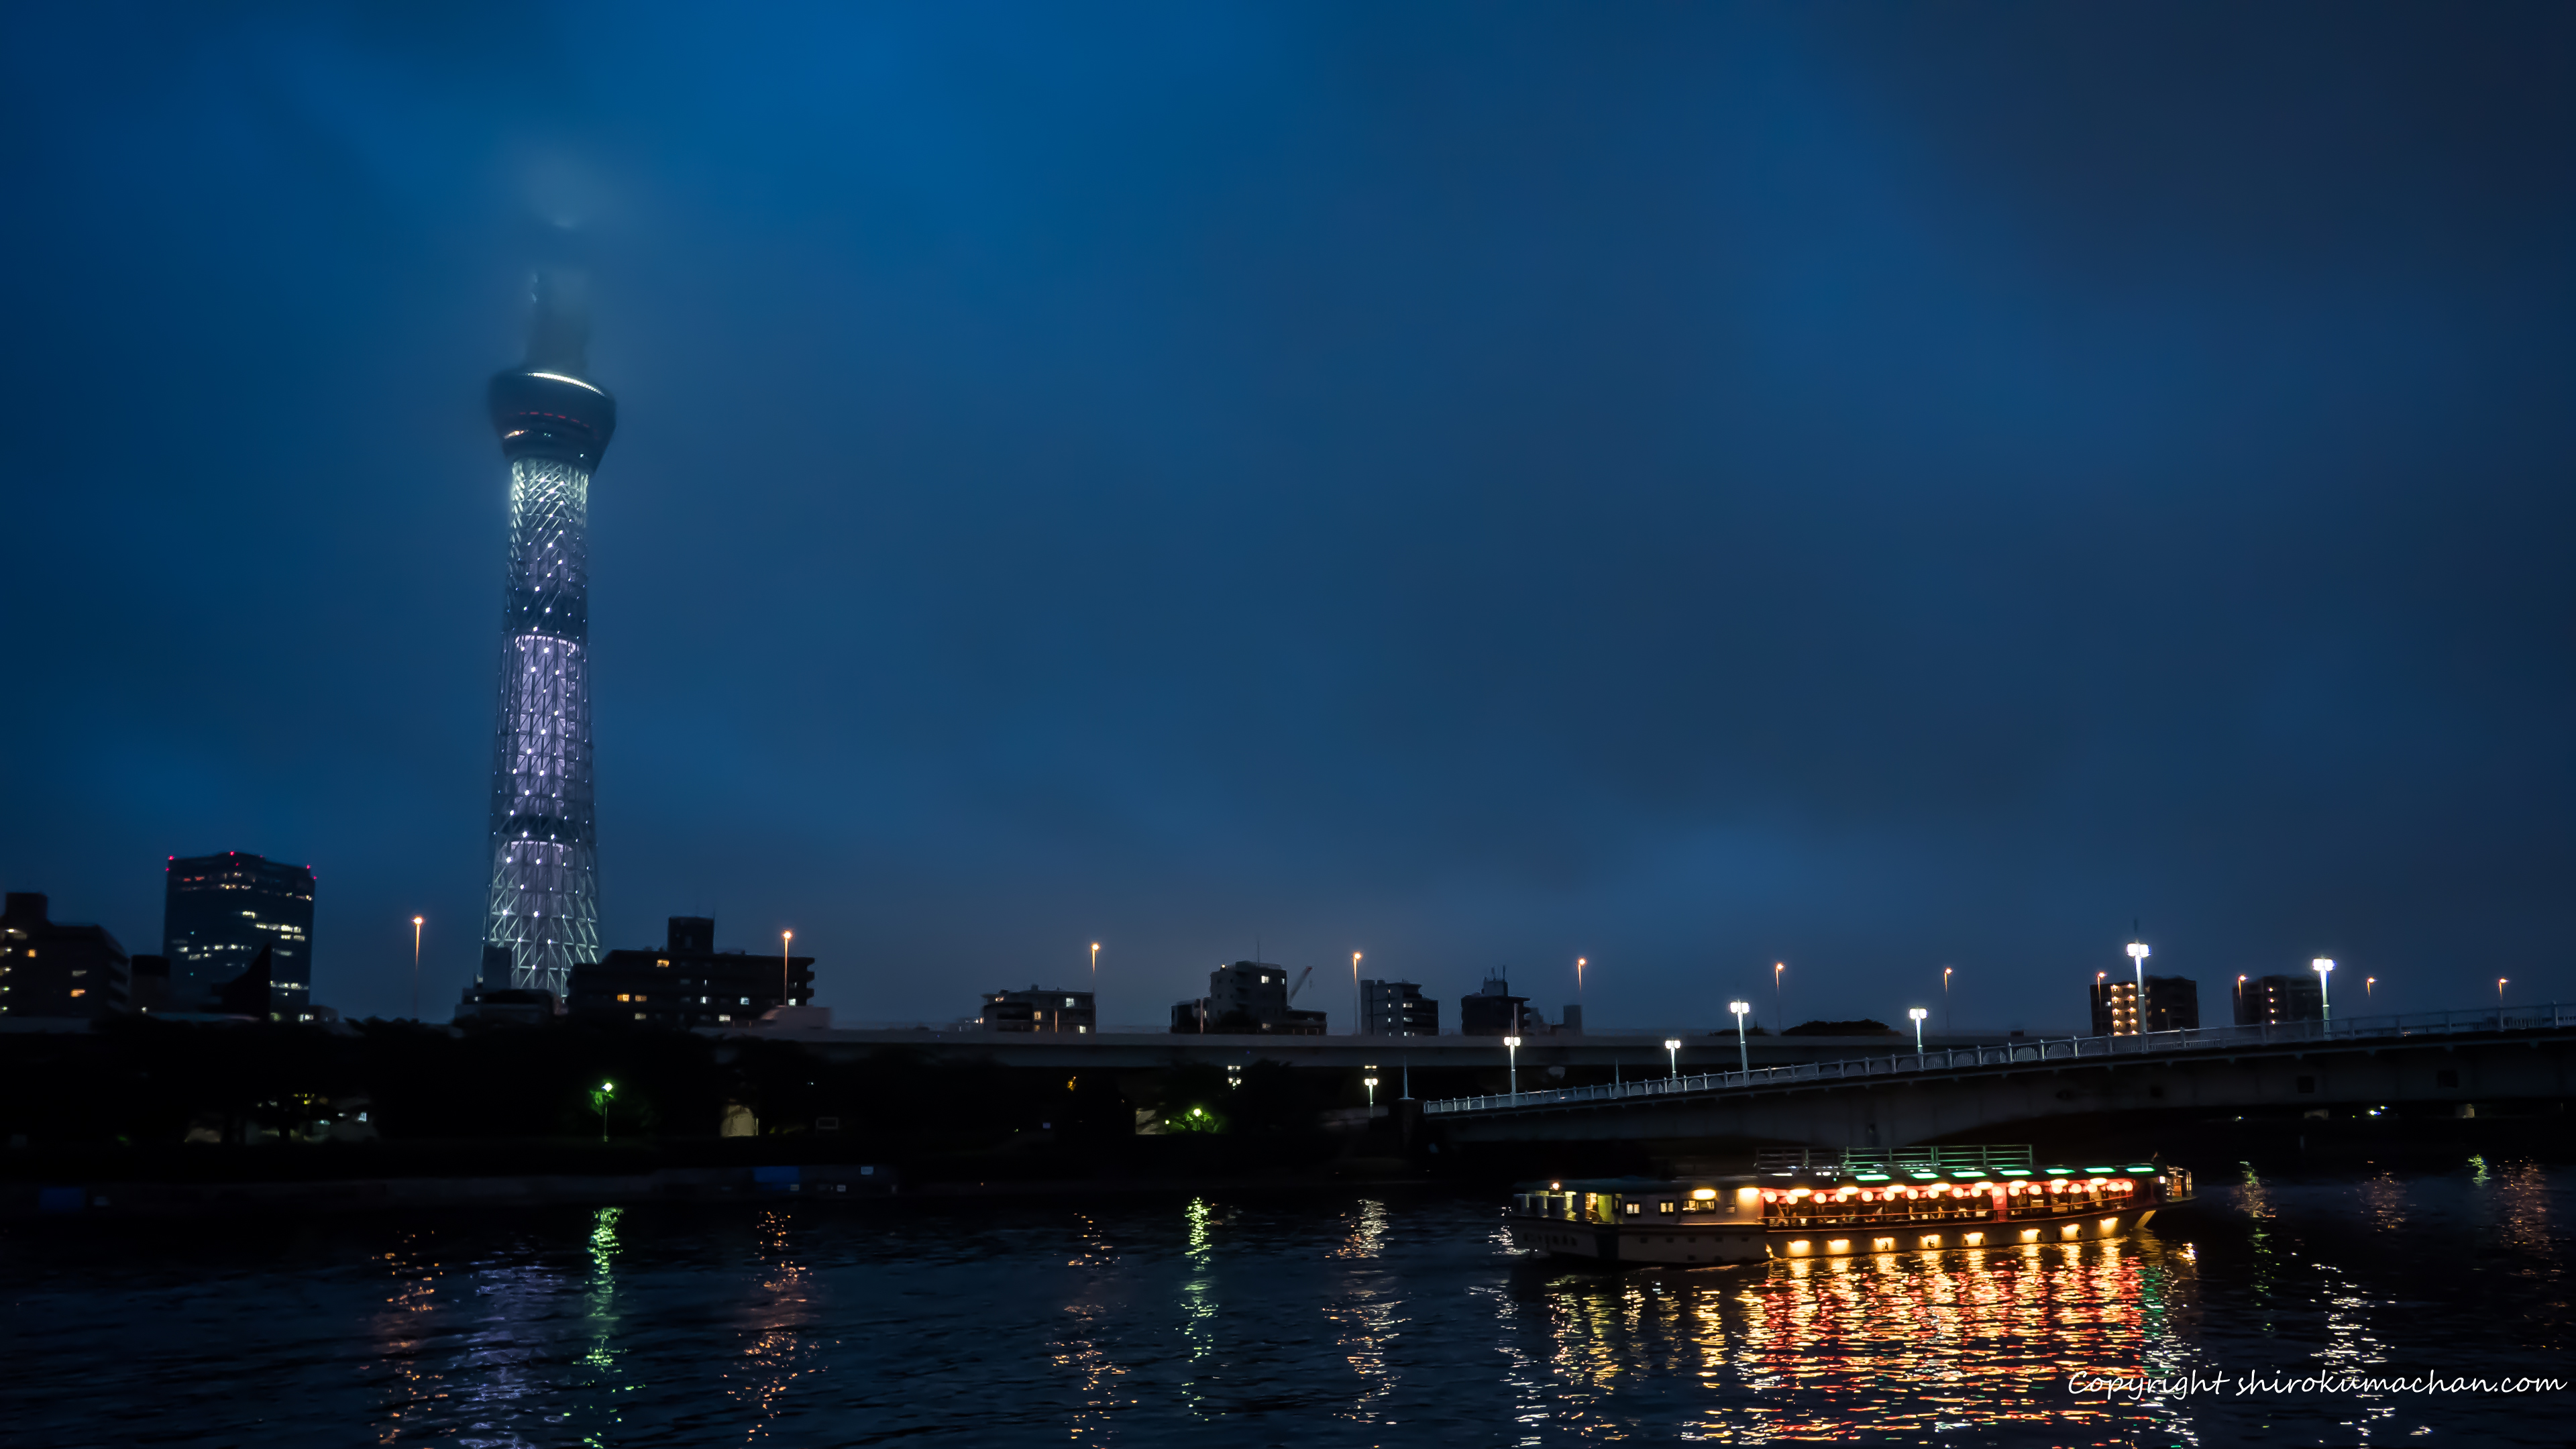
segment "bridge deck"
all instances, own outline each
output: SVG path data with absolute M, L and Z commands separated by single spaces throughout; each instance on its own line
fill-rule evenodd
M 2113 1058 L 2163 1060 L 2197 1055 L 2309 1046 L 2342 1048 L 2384 1042 L 2557 1030 L 2576 1027 L 2576 1008 L 2551 1003 L 2529 1008 L 2414 1014 L 2178 1030 L 2125 1036 L 2052 1038 L 1656 1079 L 1644 1081 L 1426 1101 L 1425 1114 L 1477 1114 L 1766 1090 L 1803 1085 L 1967 1073 L 1978 1069 Z

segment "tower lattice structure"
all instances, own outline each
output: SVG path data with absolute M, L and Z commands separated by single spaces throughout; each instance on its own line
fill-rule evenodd
M 510 469 L 510 547 L 498 681 L 498 714 L 490 802 L 491 873 L 484 933 L 484 986 L 546 990 L 565 997 L 571 967 L 600 959 L 587 604 L 587 510 L 590 481 L 616 425 L 615 401 L 586 378 L 586 323 L 562 278 L 541 278 L 527 362 L 495 375 L 490 386 L 491 415 Z

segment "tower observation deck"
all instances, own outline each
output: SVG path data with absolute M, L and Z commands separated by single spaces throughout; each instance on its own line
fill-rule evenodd
M 510 544 L 498 678 L 498 715 L 490 801 L 491 868 L 480 987 L 548 990 L 563 998 L 571 966 L 600 959 L 587 620 L 586 493 L 615 428 L 616 404 L 607 392 L 584 378 L 588 323 L 566 278 L 540 277 L 526 362 L 492 377 L 489 407 L 510 472 Z

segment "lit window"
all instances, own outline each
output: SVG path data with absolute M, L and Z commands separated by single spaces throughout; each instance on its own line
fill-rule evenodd
M 81 988 L 76 988 L 70 991 L 70 995 L 75 998 L 82 997 L 85 993 L 85 989 Z

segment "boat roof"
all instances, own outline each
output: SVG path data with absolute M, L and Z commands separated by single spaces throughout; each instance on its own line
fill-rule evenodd
M 1716 1174 L 1674 1179 L 1631 1176 L 1614 1178 L 1571 1178 L 1526 1182 L 1515 1185 L 1516 1192 L 1562 1191 L 1571 1192 L 1648 1193 L 1660 1191 L 1674 1191 L 1720 1184 L 1751 1185 L 1761 1180 L 1749 1173 Z
M 1677 1191 L 1720 1185 L 1851 1183 L 1965 1181 L 2004 1179 L 2088 1178 L 2115 1175 L 2154 1177 L 2163 1170 L 2152 1163 L 2057 1165 L 1995 1168 L 1969 1167 L 1945 1169 L 1825 1165 L 1763 1173 L 1708 1174 L 1683 1178 L 1614 1177 L 1553 1179 L 1515 1184 L 1515 1192 L 1553 1191 L 1640 1194 Z

